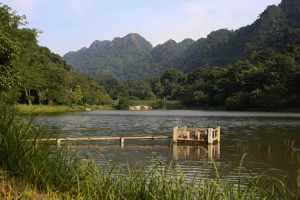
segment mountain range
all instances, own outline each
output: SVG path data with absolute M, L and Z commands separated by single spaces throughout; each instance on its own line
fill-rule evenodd
M 112 75 L 120 79 L 141 79 L 162 74 L 166 69 L 171 68 L 177 69 L 185 72 L 189 72 L 196 68 L 203 66 L 216 67 L 229 65 L 239 60 L 248 58 L 254 52 L 270 48 L 276 51 L 284 52 L 296 45 L 300 44 L 300 0 L 283 0 L 278 6 L 274 5 L 268 6 L 265 11 L 261 13 L 257 20 L 250 25 L 241 28 L 234 31 L 232 30 L 222 29 L 212 32 L 205 38 L 201 38 L 196 41 L 190 39 L 186 39 L 178 43 L 171 39 L 164 43 L 154 47 L 147 40 L 137 33 L 131 33 L 122 38 L 115 38 L 111 41 L 94 41 L 88 48 L 84 47 L 78 51 L 66 53 L 63 58 L 73 66 L 74 70 L 96 76 Z

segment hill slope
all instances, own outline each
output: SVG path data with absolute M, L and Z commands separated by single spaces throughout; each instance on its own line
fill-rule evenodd
M 299 44 L 300 40 L 300 1 L 294 0 L 284 0 L 277 6 L 273 5 L 268 7 L 253 24 L 239 29 L 229 34 L 223 33 L 222 36 L 227 41 L 211 48 L 207 47 L 209 43 L 216 42 L 220 36 L 216 38 L 207 38 L 206 42 L 200 39 L 186 51 L 185 70 L 188 71 L 200 65 L 207 64 L 210 66 L 219 66 L 231 64 L 238 60 L 249 57 L 252 52 L 261 50 L 271 48 L 277 51 L 286 51 L 292 44 Z
M 83 48 L 76 52 L 71 52 L 67 53 L 64 57 L 67 61 L 73 65 L 75 70 L 86 73 L 92 75 L 105 75 L 112 74 L 120 78 L 131 78 L 138 79 L 138 77 L 142 75 L 144 70 L 150 68 L 151 58 L 150 52 L 153 48 L 151 44 L 138 34 L 129 34 L 122 38 L 115 38 L 111 41 L 99 41 L 97 40 L 92 43 L 89 48 Z M 139 63 L 146 63 L 142 64 Z
M 103 75 L 112 75 L 122 79 L 142 79 L 151 76 L 160 74 L 168 68 L 172 67 L 187 72 L 206 64 L 211 67 L 218 66 L 225 66 L 233 63 L 241 59 L 249 57 L 255 51 L 259 51 L 265 49 L 270 48 L 276 51 L 285 51 L 300 43 L 300 1 L 296 0 L 284 0 L 277 6 L 273 5 L 268 7 L 253 24 L 241 28 L 235 31 L 224 29 L 211 32 L 206 38 L 202 38 L 196 41 L 189 39 L 177 43 L 173 40 L 169 40 L 163 44 L 157 46 L 153 48 L 151 44 L 138 34 L 130 34 L 122 38 L 116 38 L 112 41 L 96 41 L 88 48 L 83 48 L 76 52 L 69 52 L 64 57 L 69 63 L 73 65 L 75 70 L 87 73 L 94 76 Z

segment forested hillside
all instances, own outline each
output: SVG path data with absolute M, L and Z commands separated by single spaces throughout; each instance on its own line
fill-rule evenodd
M 106 93 L 104 89 L 99 86 L 98 83 L 87 76 L 73 71 L 71 66 L 57 54 L 51 52 L 48 48 L 39 46 L 37 42 L 37 38 L 40 31 L 36 29 L 32 29 L 26 28 L 26 20 L 24 16 L 20 16 L 8 6 L 0 4 L 0 66 L 1 70 L 0 77 L 0 90 L 1 96 L 0 100 L 6 103 L 12 103 L 17 102 L 31 104 L 63 104 L 67 105 L 84 104 L 99 104 L 108 103 L 112 100 Z
M 144 100 L 159 99 L 153 107 L 163 106 L 165 100 L 178 100 L 188 108 L 197 108 L 210 107 L 225 108 L 231 110 L 242 110 L 246 109 L 263 110 L 285 110 L 291 108 L 300 108 L 300 32 L 300 1 L 285 0 L 278 6 L 271 6 L 262 13 L 257 21 L 253 24 L 235 31 L 231 31 L 224 29 L 213 32 L 206 38 L 189 44 L 184 54 L 174 51 L 178 45 L 171 40 L 154 48 L 151 54 L 158 64 L 166 65 L 179 55 L 183 57 L 180 63 L 185 62 L 180 69 L 174 62 L 175 69 L 169 68 L 161 75 L 143 80 L 135 80 L 119 81 L 111 76 L 105 76 L 98 79 L 112 98 L 123 96 L 129 99 L 140 99 Z
M 78 51 L 68 53 L 63 57 L 71 64 L 72 64 L 75 70 L 81 72 L 94 76 L 101 76 L 112 75 L 122 80 L 135 79 L 139 80 L 163 73 L 166 69 L 171 67 L 180 68 L 183 60 L 181 59 L 190 44 L 194 43 L 194 41 L 190 39 L 186 39 L 179 43 L 175 42 L 174 40 L 170 40 L 163 44 L 153 48 L 151 44 L 141 36 L 135 33 L 131 33 L 122 38 L 115 38 L 111 41 L 95 41 L 87 48 L 83 48 Z
M 130 34 L 122 38 L 116 38 L 111 41 L 95 41 L 91 44 L 89 48 L 83 48 L 77 52 L 73 52 L 67 53 L 64 57 L 67 61 L 73 65 L 75 70 L 86 73 L 93 76 L 98 75 L 107 75 L 112 74 L 119 78 L 139 79 L 144 77 L 153 75 L 158 73 L 153 65 L 150 53 L 153 48 L 151 44 L 138 34 Z
M 300 36 L 300 1 L 294 0 L 284 0 L 277 6 L 273 5 L 268 7 L 265 11 L 261 13 L 257 20 L 252 24 L 234 31 L 220 31 L 214 32 L 207 37 L 206 42 L 199 40 L 189 48 L 184 59 L 185 59 L 184 70 L 189 71 L 199 66 L 206 64 L 212 67 L 215 66 L 225 66 L 233 63 L 238 60 L 248 58 L 251 53 L 269 48 L 273 49 L 273 50 L 282 52 L 287 51 L 295 44 L 300 44 L 299 34 Z
M 112 41 L 96 41 L 88 48 L 84 48 L 76 52 L 67 53 L 64 57 L 68 62 L 74 66 L 74 69 L 95 76 L 112 75 L 122 79 L 141 79 L 155 75 L 159 75 L 169 68 L 174 68 L 185 72 L 189 72 L 196 68 L 205 65 L 210 67 L 225 66 L 233 63 L 241 59 L 247 59 L 254 52 L 270 48 L 276 51 L 284 52 L 289 50 L 295 44 L 299 44 L 300 27 L 299 12 L 300 2 L 296 0 L 284 0 L 278 6 L 272 5 L 267 8 L 258 18 L 253 24 L 246 26 L 234 31 L 232 30 L 223 29 L 211 32 L 206 38 L 202 38 L 194 42 L 189 38 L 177 44 L 174 40 L 170 40 L 153 48 L 150 43 L 137 34 L 130 34 L 122 38 L 117 38 Z

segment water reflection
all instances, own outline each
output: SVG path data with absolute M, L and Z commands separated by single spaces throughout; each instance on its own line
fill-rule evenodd
M 170 156 L 170 149 L 172 149 L 172 153 L 171 156 L 173 160 L 177 161 L 183 159 L 188 159 L 192 157 L 195 160 L 203 159 L 207 159 L 208 161 L 212 161 L 220 159 L 220 143 L 208 145 L 191 145 L 179 144 L 175 143 L 170 145 L 164 144 L 151 144 L 147 143 L 143 144 L 122 144 L 118 145 L 114 144 L 110 145 L 104 145 L 84 143 L 78 144 L 68 144 L 64 144 L 70 149 L 75 149 L 79 150 L 86 155 L 91 155 L 95 158 L 95 155 L 103 154 L 111 159 L 116 155 L 116 151 L 120 156 L 124 156 L 127 160 L 130 157 L 133 161 L 135 157 L 136 161 L 140 158 L 133 155 L 134 153 L 143 154 L 144 158 L 147 157 L 150 159 L 150 157 L 165 157 Z M 131 156 L 127 157 L 128 155 L 132 155 Z
M 180 145 L 175 143 L 172 147 L 173 151 L 173 159 L 176 160 L 177 160 L 182 157 L 183 158 L 189 158 L 192 156 L 197 158 L 201 158 L 206 157 L 211 161 L 216 159 L 220 159 L 220 143 L 207 145 L 194 145 L 192 146 L 181 144 Z

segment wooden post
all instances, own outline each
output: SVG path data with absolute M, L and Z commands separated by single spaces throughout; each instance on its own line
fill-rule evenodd
M 215 146 L 217 155 L 215 156 L 218 158 L 220 158 L 220 149 L 221 151 L 220 147 L 220 143 L 217 143 Z
M 178 160 L 178 148 L 177 143 L 174 143 L 173 146 L 173 158 L 174 160 Z
M 178 133 L 178 126 L 174 126 L 176 127 L 173 127 L 173 143 L 177 143 Z
M 57 138 L 57 146 L 60 147 L 61 145 L 61 139 Z
M 187 132 L 187 126 L 184 126 L 183 134 L 183 138 L 186 138 L 184 137 L 188 138 L 187 134 L 188 130 Z
M 213 145 L 212 144 L 208 144 L 207 149 L 208 147 L 207 151 L 208 155 L 208 160 L 213 160 Z
M 207 129 L 208 133 L 207 136 L 208 140 L 208 144 L 213 144 L 213 135 L 212 137 L 213 128 L 209 128 Z
M 197 140 L 200 140 L 202 138 L 200 137 L 201 135 L 200 131 L 196 130 L 196 134 Z
M 190 131 L 186 131 L 186 138 L 189 139 L 190 139 Z
M 218 144 L 220 141 L 220 133 L 221 135 L 220 130 L 220 126 L 218 126 L 216 127 L 217 131 L 217 138 Z
M 120 139 L 120 144 L 123 145 L 124 145 L 124 138 L 122 136 Z

